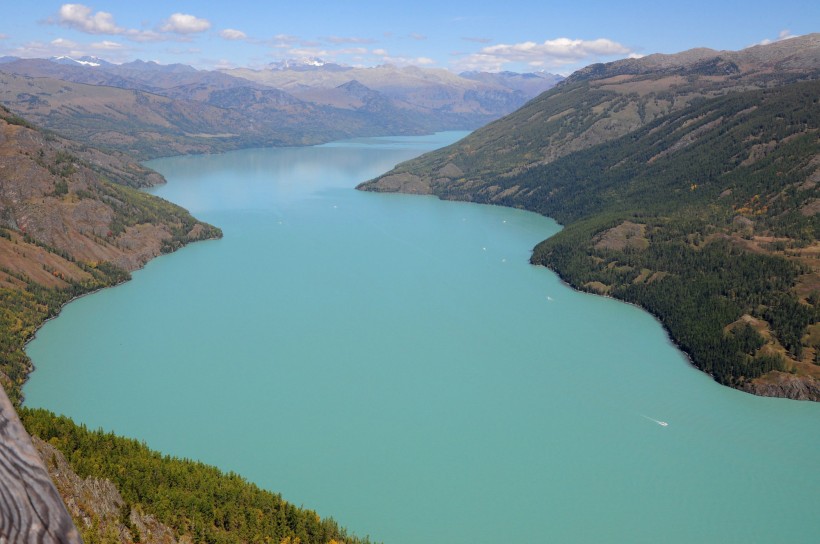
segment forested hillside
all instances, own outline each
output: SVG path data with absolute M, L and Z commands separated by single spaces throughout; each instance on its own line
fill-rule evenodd
M 20 416 L 29 432 L 57 450 L 52 456 L 62 455 L 80 479 L 111 482 L 119 493 L 105 501 L 105 508 L 72 503 L 77 511 L 90 518 L 91 523 L 77 523 L 86 542 L 133 542 L 158 541 L 145 530 L 146 521 L 152 524 L 154 536 L 169 536 L 178 541 L 220 543 L 267 542 L 293 544 L 363 544 L 371 541 L 348 535 L 333 519 L 322 519 L 315 512 L 289 504 L 279 495 L 263 490 L 236 474 L 222 472 L 215 468 L 195 461 L 172 458 L 150 450 L 138 441 L 88 429 L 44 410 L 21 409 Z M 71 485 L 58 480 L 58 488 L 75 503 L 82 497 L 82 485 Z M 45 459 L 53 471 L 61 459 Z
M 701 53 L 685 67 L 664 65 L 657 71 L 632 63 L 632 83 L 660 85 L 672 71 L 715 70 L 737 74 L 737 80 L 710 97 L 689 92 L 698 85 L 706 87 L 725 77 L 690 73 L 685 85 L 667 90 L 667 107 L 648 113 L 647 104 L 659 105 L 658 95 L 618 95 L 606 90 L 595 76 L 624 78 L 623 67 L 599 67 L 573 77 L 523 108 L 451 147 L 404 164 L 362 189 L 431 192 L 445 198 L 521 207 L 553 217 L 567 226 L 562 232 L 536 247 L 531 261 L 551 267 L 575 287 L 637 303 L 659 317 L 674 340 L 691 358 L 694 364 L 724 384 L 761 394 L 820 400 L 820 278 L 817 261 L 820 166 L 820 85 L 814 71 L 763 72 L 704 60 Z M 594 142 L 595 126 L 612 128 L 613 133 Z M 621 124 L 632 108 L 638 119 L 630 128 Z

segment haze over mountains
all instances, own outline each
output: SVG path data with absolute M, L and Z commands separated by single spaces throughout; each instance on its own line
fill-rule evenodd
M 473 129 L 510 112 L 562 79 L 547 73 L 522 74 L 506 73 L 493 74 L 467 73 L 460 76 L 447 71 L 386 65 L 366 69 L 342 66 L 311 59 L 274 64 L 262 70 L 237 69 L 222 71 L 201 71 L 182 64 L 163 65 L 139 60 L 118 66 L 95 57 L 39 59 L 17 59 L 7 56 L 0 64 L 0 102 L 40 126 L 61 131 L 65 135 L 123 151 L 142 159 L 182 153 L 214 152 L 243 147 L 273 145 L 308 145 L 346 137 L 400 134 L 419 134 L 448 129 Z

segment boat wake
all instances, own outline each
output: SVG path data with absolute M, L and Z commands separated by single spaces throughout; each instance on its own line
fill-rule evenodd
M 645 415 L 641 414 L 640 415 L 646 419 L 651 421 L 661 426 L 666 427 L 669 425 L 668 422 L 655 419 Z

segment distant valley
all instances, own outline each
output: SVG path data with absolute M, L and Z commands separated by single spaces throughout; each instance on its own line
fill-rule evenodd
M 179 154 L 216 152 L 246 147 L 310 145 L 348 137 L 431 133 L 439 130 L 476 128 L 513 111 L 563 78 L 551 74 L 479 73 L 454 74 L 447 71 L 387 65 L 370 68 L 355 68 L 315 62 L 278 63 L 262 70 L 201 71 L 185 65 L 164 65 L 141 61 L 117 65 L 97 59 L 16 59 L 8 56 L 0 64 L 0 102 L 34 123 L 87 143 L 128 153 L 140 159 Z

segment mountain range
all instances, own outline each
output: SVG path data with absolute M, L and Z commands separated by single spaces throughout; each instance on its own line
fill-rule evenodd
M 655 314 L 694 364 L 722 383 L 758 394 L 820 400 L 820 268 L 817 264 L 820 163 L 820 35 L 814 34 L 735 52 L 697 49 L 673 55 L 655 55 L 590 66 L 575 73 L 517 111 L 478 130 L 460 142 L 397 166 L 394 170 L 359 187 L 367 190 L 433 194 L 445 198 L 520 207 L 554 217 L 567 226 L 562 232 L 536 247 L 532 261 L 552 268 L 575 287 L 637 303 Z
M 261 70 L 238 69 L 219 71 L 198 70 L 182 64 L 163 65 L 139 60 L 119 65 L 94 57 L 38 59 L 3 58 L 0 62 L 0 102 L 39 126 L 61 132 L 65 136 L 128 153 L 141 159 L 177 154 L 215 152 L 245 147 L 315 144 L 347 137 L 428 133 L 441 130 L 474 129 L 517 108 L 562 78 L 549 74 L 467 74 L 460 76 L 446 71 L 386 65 L 372 68 L 356 68 L 315 61 L 280 63 Z

